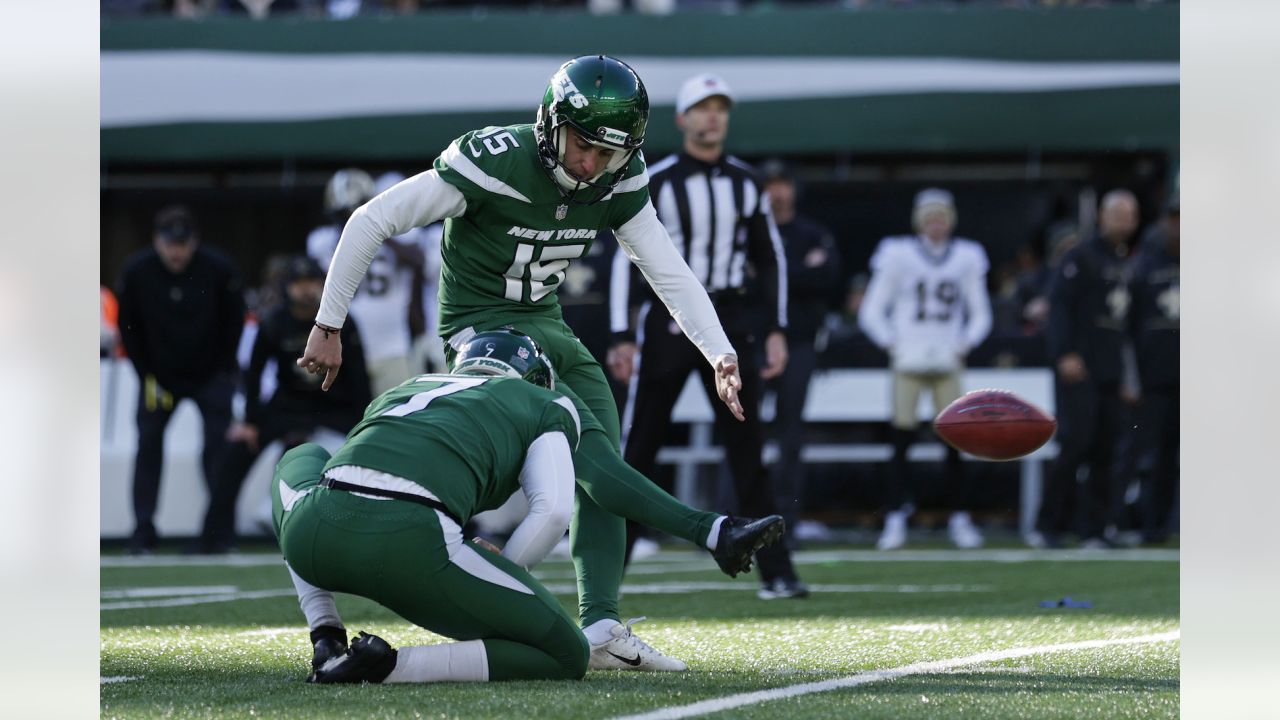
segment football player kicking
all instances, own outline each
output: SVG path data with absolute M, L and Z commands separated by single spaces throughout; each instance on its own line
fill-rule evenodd
M 715 370 L 718 396 L 742 420 L 738 361 L 706 293 L 676 249 L 650 203 L 646 165 L 641 152 L 649 110 L 647 91 L 637 74 L 621 60 L 593 54 L 569 60 L 551 78 L 533 124 L 486 128 L 460 136 L 437 158 L 432 169 L 397 184 L 359 208 L 347 222 L 332 261 L 316 323 L 298 366 L 326 376 L 321 387 L 329 387 L 341 364 L 340 329 L 354 293 L 382 242 L 415 227 L 445 219 L 439 298 L 440 327 L 448 360 L 478 332 L 509 326 L 536 339 L 556 366 L 559 390 L 572 400 L 582 420 L 582 439 L 574 456 L 577 484 L 569 541 L 578 579 L 580 621 L 593 648 L 591 667 L 682 671 L 685 663 L 652 651 L 638 668 L 617 661 L 610 653 L 613 643 L 631 643 L 630 630 L 619 621 L 618 600 L 625 550 L 625 516 L 681 537 L 717 537 L 719 516 L 708 513 L 680 514 L 669 495 L 624 463 L 619 451 L 618 411 L 602 369 L 562 319 L 556 293 L 572 260 L 585 256 L 598 232 L 610 228 L 682 329 Z
M 310 683 L 489 681 L 520 679 L 579 679 L 587 671 L 590 648 L 586 637 L 549 591 L 528 573 L 562 537 L 571 515 L 575 482 L 572 448 L 579 446 L 580 418 L 573 402 L 556 392 L 554 367 L 533 339 L 511 330 L 479 332 L 456 352 L 453 375 L 417 375 L 375 399 L 335 455 L 312 443 L 288 451 L 278 464 L 272 486 L 274 527 L 311 630 L 315 653 Z M 362 633 L 350 644 L 330 591 L 353 593 L 376 601 L 417 625 L 461 642 L 394 649 L 380 637 Z M 734 576 L 750 565 L 752 552 L 780 538 L 780 528 L 773 520 L 740 526 L 720 522 L 717 536 L 700 539 L 724 571 Z M 464 544 L 461 527 L 474 514 L 500 506 L 519 488 L 531 508 L 502 551 L 486 543 Z M 626 633 L 624 641 L 610 645 L 611 657 L 626 667 L 645 667 L 650 648 Z M 704 515 L 681 505 L 686 515 Z

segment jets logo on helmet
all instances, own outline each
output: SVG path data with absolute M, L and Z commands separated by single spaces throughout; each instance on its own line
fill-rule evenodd
M 572 107 L 580 109 L 586 107 L 589 103 L 562 68 L 552 79 L 551 83 L 554 91 L 556 101 L 560 102 L 568 99 Z
M 550 361 L 532 338 L 513 329 L 505 328 L 479 333 L 463 346 L 455 359 L 453 373 L 515 377 L 549 389 L 554 389 L 554 371 Z
M 647 91 L 635 71 L 619 59 L 603 55 L 590 55 L 572 59 L 561 66 L 551 79 L 538 110 L 535 132 L 543 166 L 565 200 L 579 204 L 590 204 L 606 198 L 622 178 L 631 159 L 643 144 L 649 109 Z M 578 178 L 564 165 L 565 151 L 572 131 L 591 144 L 615 151 L 605 167 L 592 178 Z M 557 218 L 562 219 L 563 214 L 557 210 Z

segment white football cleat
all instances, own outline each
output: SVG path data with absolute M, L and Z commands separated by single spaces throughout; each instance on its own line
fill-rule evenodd
M 898 549 L 906 545 L 907 533 L 907 513 L 903 511 L 891 511 L 886 514 L 884 527 L 876 545 L 877 549 L 882 551 Z
M 630 619 L 626 624 L 619 623 L 610 628 L 611 639 L 598 645 L 591 645 L 589 669 L 633 670 L 659 672 L 678 672 L 688 670 L 688 665 L 682 661 L 665 655 L 634 635 L 630 626 L 647 618 L 642 617 Z
M 981 533 L 973 523 L 968 512 L 955 512 L 951 516 L 948 523 L 948 530 L 951 541 L 959 549 L 972 549 L 979 548 L 984 544 L 984 539 Z

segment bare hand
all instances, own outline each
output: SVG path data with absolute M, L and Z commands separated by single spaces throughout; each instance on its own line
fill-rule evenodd
M 611 347 L 608 352 L 606 360 L 611 375 L 615 380 L 625 383 L 629 381 L 634 369 L 634 359 L 638 349 L 635 342 L 621 342 Z
M 259 432 L 257 427 L 253 424 L 236 422 L 232 424 L 228 429 L 226 439 L 230 442 L 245 442 L 255 453 L 259 448 Z
M 1082 381 L 1087 378 L 1087 369 L 1081 356 L 1077 353 L 1068 353 L 1059 359 L 1057 367 L 1060 378 L 1065 382 L 1073 383 Z
M 327 332 L 314 326 L 311 331 L 302 357 L 297 360 L 296 364 L 313 375 L 322 372 L 326 375 L 321 386 L 323 391 L 328 391 L 337 377 L 342 361 L 342 348 L 339 334 L 335 332 Z
M 788 348 L 785 334 L 781 331 L 773 331 L 766 337 L 765 352 L 766 366 L 760 371 L 761 379 L 768 380 L 781 375 L 785 369 L 788 359 Z
M 501 554 L 502 550 L 499 547 L 492 543 L 479 537 L 472 538 L 473 543 L 496 554 Z
M 821 246 L 813 248 L 807 252 L 804 258 L 804 263 L 805 267 L 810 268 L 818 267 L 826 263 L 828 256 L 827 250 Z
M 725 354 L 718 357 L 715 363 L 716 387 L 720 398 L 739 421 L 745 421 L 745 413 L 737 395 L 742 387 L 742 381 L 739 374 L 737 355 Z

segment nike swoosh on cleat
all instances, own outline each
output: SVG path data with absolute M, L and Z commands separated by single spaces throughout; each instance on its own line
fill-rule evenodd
M 631 666 L 638 667 L 641 663 L 641 659 L 639 654 L 634 658 L 628 658 L 615 654 L 610 651 L 606 651 L 610 655 Z

